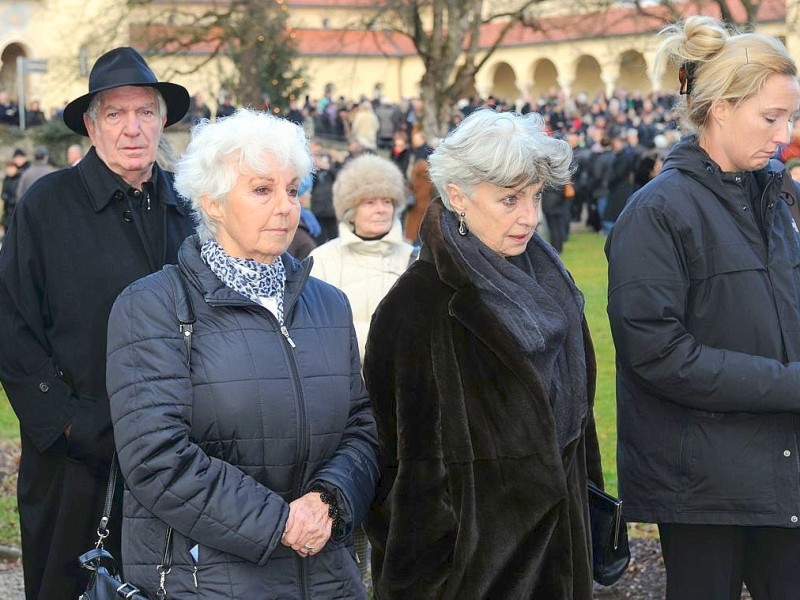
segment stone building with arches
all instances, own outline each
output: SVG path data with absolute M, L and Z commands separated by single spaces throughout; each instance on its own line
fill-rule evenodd
M 492 96 L 513 99 L 528 96 L 534 99 L 556 91 L 569 96 L 581 92 L 591 96 L 602 90 L 609 95 L 616 89 L 638 90 L 644 94 L 659 90 L 674 91 L 677 87 L 677 73 L 670 67 L 653 81 L 650 73 L 656 46 L 656 34 L 668 21 L 664 19 L 638 15 L 630 8 L 617 7 L 599 13 L 547 15 L 537 17 L 538 28 L 513 27 L 476 78 L 475 93 L 484 98 Z M 336 72 L 336 90 L 347 97 L 369 96 L 377 86 L 391 100 L 417 95 L 422 68 L 409 41 L 396 35 L 348 30 L 315 29 L 307 27 L 298 30 L 301 56 L 307 59 L 312 81 L 312 96 L 321 96 L 326 82 L 331 81 L 330 72 Z M 757 31 L 782 38 L 796 58 L 800 62 L 800 34 L 796 26 L 799 0 L 764 0 L 758 12 Z M 501 23 L 485 26 L 481 32 L 480 47 L 489 48 L 502 27 Z M 305 5 L 317 5 L 325 0 L 288 0 L 293 10 L 303 14 Z M 697 12 L 696 5 L 687 5 L 686 15 Z M 742 10 L 734 10 L 734 17 L 744 19 Z M 340 5 L 353 0 L 327 0 Z M 715 14 L 715 6 L 708 4 L 708 14 Z M 313 22 L 307 17 L 302 22 L 307 26 Z
M 536 98 L 556 92 L 593 95 L 602 90 L 608 95 L 618 88 L 646 92 L 677 89 L 677 75 L 671 70 L 653 78 L 650 71 L 658 32 L 666 20 L 642 16 L 621 5 L 601 12 L 570 14 L 550 12 L 535 16 L 536 28 L 514 26 L 477 76 L 474 91 L 483 98 L 492 95 L 512 100 L 525 97 Z M 137 11 L 122 13 L 119 7 L 134 4 L 120 0 L 0 0 L 0 89 L 17 98 L 17 57 L 48 61 L 47 73 L 27 73 L 22 79 L 27 99 L 39 99 L 48 114 L 86 90 L 88 70 L 98 55 L 112 46 L 130 44 Z M 307 69 L 310 97 L 320 98 L 331 85 L 336 95 L 351 99 L 381 95 L 390 101 L 418 96 L 423 67 L 409 39 L 394 33 L 365 29 L 363 16 L 376 8 L 373 0 L 284 0 L 301 61 Z M 218 57 L 195 71 L 192 66 L 206 61 L 202 49 L 185 58 L 151 55 L 148 59 L 159 74 L 213 99 L 220 95 L 220 80 L 232 69 L 227 57 Z M 754 25 L 758 31 L 783 38 L 793 56 L 800 61 L 800 36 L 797 25 L 799 0 L 763 0 Z M 137 0 L 136 5 L 159 9 L 165 15 L 164 24 L 170 24 L 169 6 L 201 3 L 205 0 Z M 480 48 L 490 48 L 503 24 L 494 23 L 481 29 Z M 697 11 L 697 5 L 686 5 L 687 13 Z M 714 4 L 707 4 L 708 14 L 714 14 Z

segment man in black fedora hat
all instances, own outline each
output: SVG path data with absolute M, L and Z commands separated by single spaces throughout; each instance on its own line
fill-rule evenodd
M 14 213 L 0 256 L 0 380 L 20 421 L 22 450 L 19 473 L 18 494 L 26 593 L 27 600 L 76 600 L 87 580 L 76 559 L 92 545 L 102 508 L 114 442 L 105 383 L 106 330 L 108 314 L 116 297 L 128 284 L 176 260 L 178 246 L 193 229 L 188 210 L 173 191 L 173 177 L 154 162 L 163 128 L 182 119 L 187 110 L 190 96 L 182 86 L 159 81 L 142 57 L 132 48 L 117 48 L 99 57 L 89 76 L 89 92 L 67 104 L 62 118 L 70 129 L 91 139 L 93 147 L 77 165 L 45 176 L 32 186 Z M 119 558 L 121 511 L 116 506 L 105 545 Z

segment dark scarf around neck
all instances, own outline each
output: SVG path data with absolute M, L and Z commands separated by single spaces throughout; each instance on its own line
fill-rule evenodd
M 536 233 L 522 255 L 507 259 L 489 248 L 470 232 L 465 236 L 459 235 L 457 218 L 451 211 L 444 209 L 440 220 L 443 239 L 450 252 L 461 265 L 469 280 L 478 289 L 478 295 L 512 336 L 519 349 L 531 362 L 544 386 L 554 413 L 558 443 L 562 450 L 581 433 L 583 419 L 588 411 L 587 370 L 582 328 L 584 299 L 553 249 Z

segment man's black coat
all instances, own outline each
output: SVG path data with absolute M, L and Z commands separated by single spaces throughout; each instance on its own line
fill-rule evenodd
M 53 553 L 64 552 L 63 562 L 76 578 L 77 554 L 92 543 L 91 535 L 99 515 L 93 501 L 85 505 L 65 497 L 45 480 L 65 461 L 89 468 L 86 481 L 97 485 L 97 494 L 85 489 L 86 498 L 102 498 L 113 444 L 105 377 L 106 333 L 108 315 L 115 298 L 128 284 L 176 260 L 178 246 L 193 230 L 187 208 L 180 203 L 172 187 L 172 176 L 154 167 L 152 209 L 160 212 L 162 238 L 150 243 L 144 233 L 146 206 L 141 197 L 104 165 L 93 149 L 77 166 L 53 173 L 36 182 L 16 210 L 0 255 L 0 380 L 20 421 L 23 447 L 19 492 L 24 551 L 41 552 L 47 541 L 32 540 L 42 519 L 69 520 L 78 537 L 76 548 L 50 548 L 43 561 L 51 564 Z M 75 597 L 69 589 L 41 590 L 39 598 Z M 26 587 L 39 584 L 29 577 L 35 568 L 26 553 Z M 54 503 L 63 503 L 68 512 L 53 518 Z M 72 428 L 68 440 L 63 434 L 68 425 Z M 52 579 L 41 572 L 36 578 Z M 68 578 L 61 588 L 70 588 Z

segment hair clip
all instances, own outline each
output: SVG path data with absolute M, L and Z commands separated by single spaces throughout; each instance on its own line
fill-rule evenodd
M 679 82 L 680 84 L 680 89 L 679 93 L 682 95 L 691 95 L 695 77 L 696 63 L 687 61 L 681 65 L 678 71 Z

